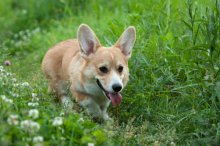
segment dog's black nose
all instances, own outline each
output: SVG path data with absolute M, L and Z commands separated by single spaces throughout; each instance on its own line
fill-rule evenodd
M 123 87 L 119 84 L 113 84 L 112 88 L 115 92 L 119 92 L 122 88 Z

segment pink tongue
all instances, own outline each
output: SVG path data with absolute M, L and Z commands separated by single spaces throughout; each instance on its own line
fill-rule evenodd
M 122 97 L 120 93 L 108 93 L 108 97 L 109 96 L 111 101 L 113 105 L 114 106 L 115 106 L 119 105 L 122 101 Z

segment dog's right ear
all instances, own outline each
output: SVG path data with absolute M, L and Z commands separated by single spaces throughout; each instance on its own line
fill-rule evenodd
M 115 47 L 118 47 L 127 58 L 130 58 L 131 56 L 132 49 L 134 45 L 136 38 L 136 31 L 134 26 L 131 26 L 127 28 L 123 33 L 118 40 L 115 45 Z
M 79 27 L 78 32 L 78 40 L 79 42 L 82 55 L 84 55 L 88 56 L 96 51 L 97 48 L 100 47 L 100 43 L 95 34 L 89 26 L 85 24 L 81 24 Z

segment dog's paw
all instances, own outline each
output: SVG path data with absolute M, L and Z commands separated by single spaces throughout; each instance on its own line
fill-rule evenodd
M 70 98 L 65 96 L 66 97 L 63 97 L 61 101 L 63 106 L 64 106 L 65 109 L 73 109 L 73 103 Z
M 112 118 L 111 119 L 107 113 L 103 114 L 103 117 L 102 117 L 104 121 L 113 121 Z

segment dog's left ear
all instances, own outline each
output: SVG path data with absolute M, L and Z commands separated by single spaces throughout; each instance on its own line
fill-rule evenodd
M 78 32 L 78 39 L 80 46 L 81 50 L 81 54 L 84 56 L 88 56 L 96 51 L 99 46 L 100 48 L 100 43 L 95 34 L 89 26 L 85 24 L 81 24 L 79 27 Z
M 130 58 L 132 49 L 134 45 L 136 38 L 136 31 L 134 26 L 131 26 L 127 28 L 120 37 L 114 46 L 120 48 L 120 49 L 124 55 L 128 58 Z

